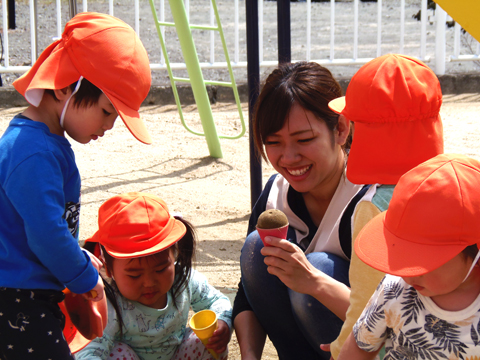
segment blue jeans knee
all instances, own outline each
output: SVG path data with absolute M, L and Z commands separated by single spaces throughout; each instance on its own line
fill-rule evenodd
M 264 261 L 264 257 L 260 252 L 263 244 L 256 230 L 248 236 L 243 247 L 240 259 L 242 274 L 242 283 L 248 300 L 257 318 L 277 350 L 280 359 L 297 359 L 301 358 L 316 359 L 330 359 L 330 354 L 320 350 L 319 345 L 323 343 L 329 343 L 337 337 L 343 322 L 313 297 L 291 291 L 275 276 L 268 273 Z M 312 253 L 307 255 L 307 258 L 317 269 L 348 285 L 348 274 L 349 262 L 335 255 L 324 253 Z
M 298 293 L 289 289 L 288 291 L 292 307 L 294 317 L 304 335 L 312 346 L 317 347 L 321 344 L 328 344 L 334 341 L 340 332 L 343 321 L 334 314 L 326 307 L 316 299 L 309 295 Z M 348 275 L 349 265 L 348 261 L 336 255 L 329 253 L 316 252 L 308 254 L 307 258 L 312 265 L 327 275 L 344 284 L 349 286 Z

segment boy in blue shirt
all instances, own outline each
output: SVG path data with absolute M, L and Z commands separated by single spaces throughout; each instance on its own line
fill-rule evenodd
M 148 55 L 132 27 L 109 15 L 94 13 L 80 13 L 67 23 L 61 38 L 46 49 L 28 72 L 14 82 L 14 86 L 31 105 L 14 118 L 0 140 L 0 358 L 4 360 L 19 359 L 74 359 L 62 334 L 65 319 L 58 305 L 64 298 L 63 290 L 66 286 L 70 291 L 99 302 L 104 296 L 103 283 L 98 273 L 97 260 L 79 247 L 78 242 L 81 179 L 70 144 L 65 134 L 80 143 L 85 144 L 102 136 L 113 127 L 116 117 L 120 116 L 133 135 L 141 142 L 149 144 L 151 139 L 137 111 L 150 90 L 151 79 Z

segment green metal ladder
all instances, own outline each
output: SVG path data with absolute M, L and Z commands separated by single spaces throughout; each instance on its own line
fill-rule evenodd
M 215 158 L 222 158 L 223 156 L 219 139 L 237 139 L 243 136 L 246 131 L 238 90 L 234 79 L 233 72 L 229 57 L 216 3 L 216 0 L 211 0 L 212 5 L 216 19 L 217 26 L 190 25 L 187 16 L 183 0 L 169 0 L 171 11 L 173 17 L 174 23 L 160 22 L 157 15 L 154 0 L 149 0 L 166 65 L 170 79 L 175 100 L 182 123 L 186 130 L 196 135 L 205 136 L 207 143 L 210 155 Z M 204 80 L 192 35 L 191 29 L 218 31 L 220 36 L 231 81 L 227 82 Z M 239 134 L 234 136 L 218 135 L 214 121 L 209 99 L 207 92 L 206 85 L 222 86 L 231 88 L 233 91 L 241 122 L 241 130 Z M 177 34 L 181 47 L 189 78 L 174 77 L 169 61 L 164 38 L 161 30 L 161 26 L 168 26 L 176 28 Z M 184 83 L 190 83 L 191 85 L 204 133 L 196 132 L 187 125 L 184 118 L 180 101 L 177 89 L 177 82 Z

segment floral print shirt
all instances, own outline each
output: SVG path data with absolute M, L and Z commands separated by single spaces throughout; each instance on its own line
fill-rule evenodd
M 418 359 L 447 359 L 480 360 L 480 294 L 471 305 L 460 311 L 447 311 L 438 307 L 431 298 L 423 296 L 412 287 L 405 283 L 402 278 L 390 275 L 386 275 L 379 285 L 354 327 L 353 331 L 357 344 L 362 350 L 370 352 L 378 350 L 385 343 L 385 355 L 384 360 L 403 359 L 409 360 Z

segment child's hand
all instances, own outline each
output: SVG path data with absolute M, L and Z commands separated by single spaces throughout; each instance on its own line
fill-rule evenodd
M 226 349 L 230 340 L 231 336 L 230 330 L 227 324 L 222 320 L 218 320 L 218 327 L 215 331 L 212 336 L 209 340 L 205 348 L 214 350 L 218 354 L 223 353 Z
M 102 300 L 104 296 L 104 288 L 103 279 L 99 276 L 98 278 L 97 285 L 90 291 L 86 293 L 82 294 L 82 295 L 85 299 L 94 301 L 96 302 Z
M 92 264 L 97 270 L 98 271 L 100 271 L 100 269 L 103 265 L 103 264 L 100 259 L 99 259 L 93 254 L 87 250 L 82 248 L 82 252 L 83 251 L 90 257 Z

